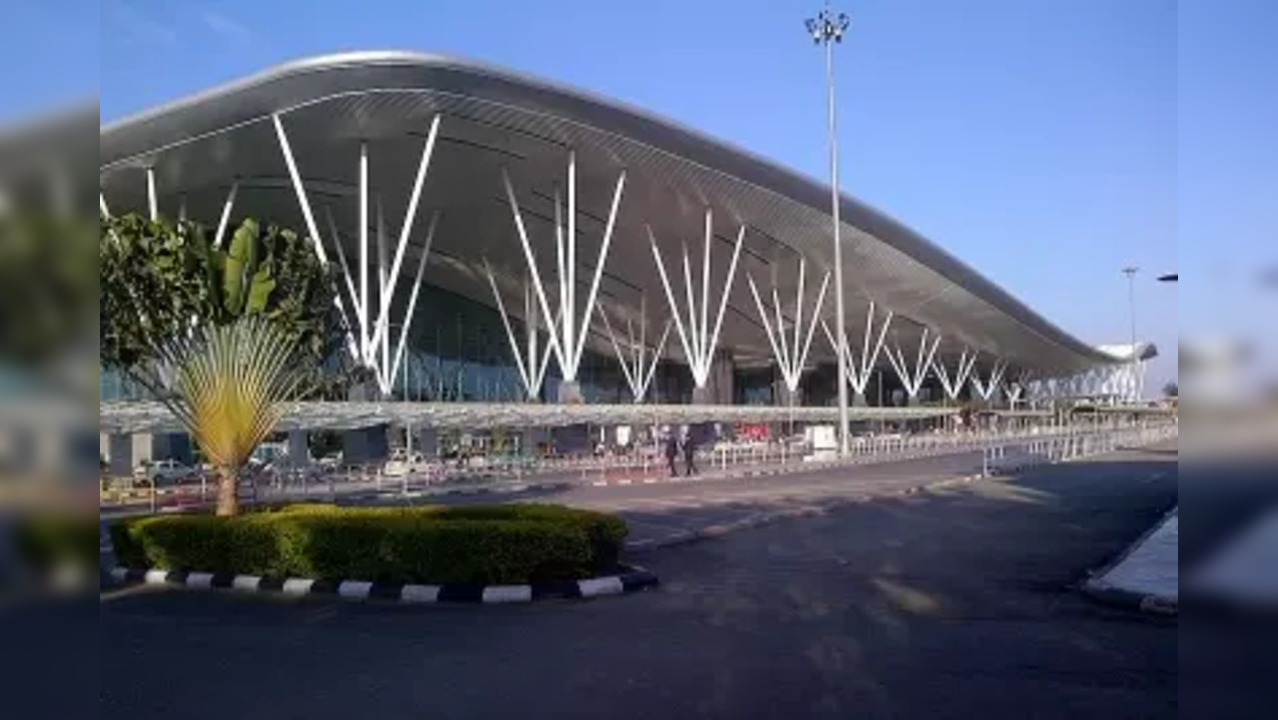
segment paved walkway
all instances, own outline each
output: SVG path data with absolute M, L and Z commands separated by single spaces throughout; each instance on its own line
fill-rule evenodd
M 428 609 L 317 601 L 264 602 L 239 596 L 144 590 L 109 596 L 99 605 L 101 718 L 327 718 L 331 717 L 548 718 L 1000 718 L 1172 718 L 1178 715 L 1178 634 L 1174 624 L 1138 622 L 1087 600 L 1071 588 L 1086 571 L 1113 557 L 1159 517 L 1176 497 L 1175 459 L 1131 452 L 1086 462 L 1038 468 L 1020 478 L 963 485 L 847 506 L 822 515 L 653 553 L 645 560 L 664 580 L 656 592 L 592 602 L 551 602 L 518 607 L 437 607 Z M 32 623 L 10 624 L 14 644 L 33 642 L 48 630 Z M 24 717 L 22 703 L 9 708 Z

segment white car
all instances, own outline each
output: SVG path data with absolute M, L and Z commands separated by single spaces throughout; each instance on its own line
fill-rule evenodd
M 414 452 L 411 456 L 405 454 L 403 450 L 396 450 L 390 459 L 383 466 L 382 475 L 388 477 L 399 477 L 424 472 L 429 468 L 429 464 L 423 455 Z
M 134 478 L 139 479 L 145 479 L 155 486 L 166 484 L 175 484 L 198 475 L 199 471 L 195 468 L 187 466 L 172 459 L 165 459 L 156 461 L 145 462 L 134 470 Z

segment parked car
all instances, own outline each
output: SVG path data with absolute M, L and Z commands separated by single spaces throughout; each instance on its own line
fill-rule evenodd
M 389 477 L 400 477 L 424 472 L 429 469 L 430 464 L 422 454 L 416 452 L 409 455 L 401 448 L 393 452 L 392 456 L 383 466 L 382 475 Z
M 171 485 L 199 477 L 199 469 L 185 465 L 173 459 L 164 459 L 156 461 L 145 461 L 134 470 L 134 479 L 144 481 L 153 486 Z

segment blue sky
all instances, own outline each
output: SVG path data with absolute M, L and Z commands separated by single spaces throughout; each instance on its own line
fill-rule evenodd
M 1053 321 L 1091 342 L 1122 342 L 1128 336 L 1126 290 L 1119 268 L 1132 263 L 1145 269 L 1138 291 L 1140 333 L 1165 349 L 1152 387 L 1174 374 L 1179 292 L 1188 292 L 1178 316 L 1187 333 L 1215 329 L 1222 305 L 1267 304 L 1270 318 L 1278 303 L 1249 288 L 1247 264 L 1276 261 L 1278 87 L 1263 69 L 1278 67 L 1278 50 L 1264 33 L 1278 24 L 1278 4 L 1268 0 L 1043 0 L 841 0 L 854 23 L 837 56 L 844 189 L 907 223 L 989 276 Z M 16 24 L 32 26 L 0 54 L 48 54 L 42 30 L 59 33 L 49 74 L 17 77 L 18 91 L 0 99 L 0 117 L 99 87 L 104 121 L 294 57 L 346 49 L 405 48 L 455 53 L 525 70 L 649 108 L 816 176 L 824 177 L 822 60 L 801 27 L 820 3 L 776 0 L 621 1 L 367 0 L 360 2 L 129 0 L 53 0 L 18 4 Z M 79 9 L 100 22 L 100 35 L 76 36 L 62 20 Z M 1192 275 L 1185 290 L 1152 282 L 1153 274 L 1181 269 Z M 1210 266 L 1213 277 L 1232 278 L 1229 297 L 1203 275 Z M 1234 313 L 1230 322 L 1258 323 L 1257 314 Z

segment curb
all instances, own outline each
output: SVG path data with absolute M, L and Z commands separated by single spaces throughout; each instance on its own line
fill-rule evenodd
M 1178 503 L 1162 513 L 1157 521 L 1114 558 L 1100 567 L 1088 573 L 1088 577 L 1081 585 L 1080 590 L 1086 595 L 1103 604 L 1151 615 L 1176 616 L 1179 610 L 1179 600 L 1151 593 L 1128 590 L 1111 586 L 1101 580 L 1109 571 L 1122 563 L 1166 522 L 1178 509 Z
M 659 582 L 655 574 L 641 567 L 628 566 L 620 574 L 573 581 L 558 581 L 519 585 L 444 584 L 436 585 L 370 582 L 353 580 L 329 581 L 301 578 L 283 578 L 247 575 L 113 567 L 109 576 L 116 585 L 161 585 L 203 590 L 226 590 L 297 597 L 337 597 L 354 600 L 378 600 L 410 604 L 459 603 L 502 604 L 564 598 L 590 598 L 634 592 L 657 586 Z
M 1107 606 L 1134 611 L 1144 614 L 1171 617 L 1178 616 L 1179 604 L 1178 600 L 1157 595 L 1115 588 L 1089 581 L 1082 586 L 1083 593 L 1094 600 Z

